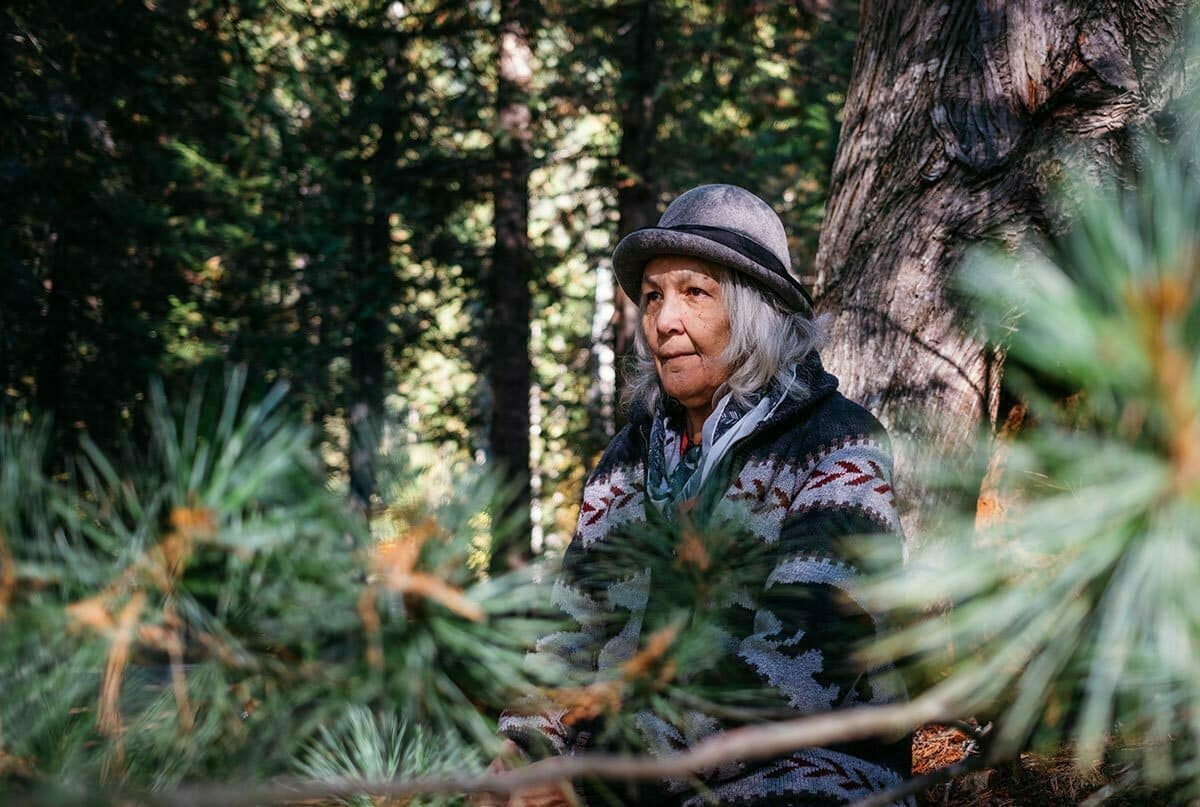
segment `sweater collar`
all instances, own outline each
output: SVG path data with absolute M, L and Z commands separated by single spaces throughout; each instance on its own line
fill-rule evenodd
M 839 381 L 835 376 L 825 370 L 818 352 L 813 350 L 797 365 L 797 379 L 805 388 L 805 392 L 798 395 L 790 395 L 776 407 L 771 416 L 760 423 L 755 431 L 761 432 L 777 423 L 790 421 L 801 416 L 808 410 L 837 390 Z M 647 440 L 654 413 L 648 409 L 643 401 L 637 401 L 630 405 L 627 415 L 627 420 L 635 430 Z

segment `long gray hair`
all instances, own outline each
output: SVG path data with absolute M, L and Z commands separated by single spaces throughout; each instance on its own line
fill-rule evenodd
M 732 369 L 729 379 L 714 393 L 714 402 L 729 392 L 739 404 L 748 405 L 748 396 L 775 380 L 784 388 L 786 395 L 802 396 L 808 393 L 807 385 L 793 376 L 792 368 L 812 351 L 823 346 L 826 338 L 825 316 L 809 319 L 800 314 L 783 309 L 774 299 L 737 272 L 713 265 L 715 275 L 720 285 L 730 324 L 730 340 L 719 361 Z M 663 392 L 651 352 L 640 323 L 635 330 L 635 355 L 629 360 L 627 384 L 622 399 L 627 407 L 639 402 L 653 412 Z

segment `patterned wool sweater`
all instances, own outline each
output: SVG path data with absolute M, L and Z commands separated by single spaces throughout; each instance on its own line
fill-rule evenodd
M 702 517 L 732 522 L 764 543 L 768 553 L 766 578 L 729 604 L 723 623 L 730 631 L 720 672 L 722 685 L 763 687 L 796 713 L 812 713 L 858 704 L 886 703 L 901 697 L 892 675 L 884 671 L 861 671 L 850 659 L 851 648 L 878 631 L 877 620 L 849 596 L 845 583 L 858 572 L 847 556 L 847 542 L 884 540 L 893 543 L 899 558 L 900 526 L 893 497 L 889 443 L 882 427 L 869 413 L 837 392 L 837 380 L 823 369 L 815 352 L 798 369 L 808 393 L 790 398 L 727 454 L 705 488 L 723 492 Z M 602 542 L 636 540 L 638 528 L 657 515 L 645 495 L 646 456 L 651 418 L 645 411 L 633 411 L 627 426 L 615 437 L 586 483 L 577 531 L 565 555 L 553 597 L 574 627 L 543 638 L 529 663 L 562 663 L 576 670 L 611 671 L 635 655 L 652 589 L 649 571 L 597 582 L 586 570 Z M 911 770 L 908 738 L 896 743 L 865 742 L 836 747 L 806 749 L 765 762 L 728 766 L 704 778 L 710 799 L 725 805 L 844 804 L 898 784 Z M 510 711 L 501 718 L 501 731 L 527 749 L 571 754 L 589 748 L 596 732 L 559 709 L 532 714 Z M 680 728 L 648 712 L 636 714 L 635 724 L 653 752 L 682 748 L 734 722 L 694 712 Z M 712 804 L 684 783 L 668 782 L 660 788 L 610 792 L 608 799 L 589 792 L 588 803 Z

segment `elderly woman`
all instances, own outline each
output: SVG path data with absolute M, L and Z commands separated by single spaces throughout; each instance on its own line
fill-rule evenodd
M 750 192 L 731 185 L 705 185 L 686 192 L 670 205 L 656 227 L 635 231 L 621 241 L 612 257 L 619 285 L 640 304 L 641 326 L 636 336 L 637 365 L 628 388 L 629 423 L 613 440 L 586 483 L 577 531 L 566 553 L 555 599 L 579 627 L 545 638 L 538 650 L 603 676 L 636 654 L 652 586 L 649 571 L 609 580 L 588 579 L 589 559 L 610 541 L 635 541 L 647 522 L 677 521 L 685 510 L 691 523 L 731 525 L 754 536 L 770 552 L 763 578 L 727 606 L 737 612 L 723 623 L 744 628 L 723 644 L 728 655 L 721 674 L 740 686 L 750 680 L 796 713 L 817 712 L 855 704 L 885 702 L 897 696 L 883 675 L 857 669 L 849 657 L 852 645 L 875 631 L 873 617 L 855 604 L 843 586 L 856 571 L 843 555 L 842 541 L 874 533 L 900 536 L 890 479 L 891 457 L 883 428 L 868 412 L 837 393 L 837 380 L 823 369 L 816 350 L 821 337 L 808 296 L 792 274 L 784 226 L 771 207 Z M 783 758 L 728 766 L 704 778 L 705 796 L 668 781 L 653 799 L 675 803 L 798 804 L 840 804 L 898 784 L 909 773 L 909 745 L 906 741 L 799 750 Z M 505 714 L 501 730 L 524 748 L 569 753 L 588 748 L 596 732 L 564 708 L 532 714 Z M 722 727 L 715 719 L 696 712 L 681 725 L 646 712 L 635 721 L 652 752 L 681 748 Z M 733 569 L 740 557 L 713 558 Z

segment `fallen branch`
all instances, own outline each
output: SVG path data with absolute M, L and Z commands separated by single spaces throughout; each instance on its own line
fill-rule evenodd
M 426 776 L 405 780 L 369 780 L 347 779 L 318 782 L 298 779 L 278 780 L 266 785 L 241 784 L 194 786 L 167 793 L 138 796 L 128 801 L 162 807 L 248 807 L 261 804 L 280 804 L 329 799 L 343 799 L 364 794 L 380 797 L 397 797 L 436 793 L 482 793 L 507 794 L 553 782 L 591 778 L 633 781 L 654 781 L 672 777 L 683 777 L 735 760 L 747 761 L 773 758 L 801 748 L 843 743 L 873 737 L 900 736 L 925 723 L 955 719 L 962 706 L 938 689 L 907 703 L 822 713 L 774 723 L 736 728 L 711 736 L 687 750 L 658 757 L 599 754 L 552 757 L 511 771 L 455 776 Z

